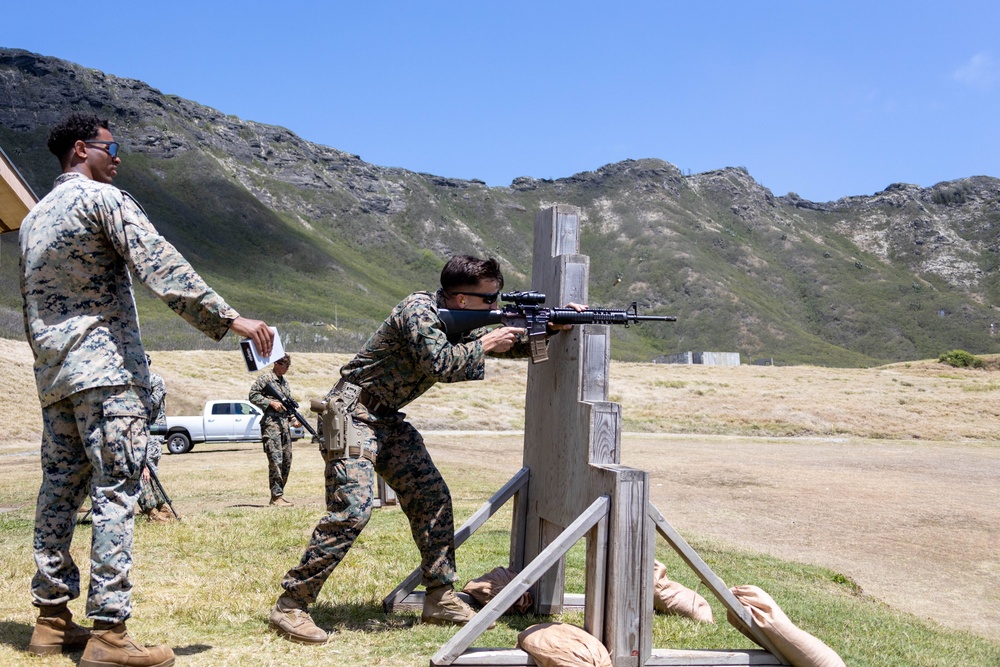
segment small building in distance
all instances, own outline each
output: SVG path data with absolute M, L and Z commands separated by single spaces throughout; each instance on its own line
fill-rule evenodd
M 715 365 L 726 366 L 739 366 L 741 362 L 739 353 L 727 352 L 691 352 L 687 352 L 660 356 L 653 359 L 653 363 Z

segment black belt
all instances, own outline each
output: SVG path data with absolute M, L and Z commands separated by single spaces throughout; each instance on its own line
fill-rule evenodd
M 366 408 L 369 413 L 377 417 L 384 417 L 395 413 L 396 409 L 383 402 L 366 389 L 361 388 L 357 398 L 357 402 Z M 341 378 L 334 388 L 335 392 L 341 391 L 347 384 L 352 384 Z

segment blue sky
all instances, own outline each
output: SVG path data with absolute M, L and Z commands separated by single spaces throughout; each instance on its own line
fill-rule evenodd
M 508 186 L 515 177 L 560 178 L 629 158 L 660 158 L 689 173 L 740 165 L 778 196 L 791 191 L 816 202 L 876 192 L 897 181 L 925 185 L 975 175 L 1000 176 L 1000 4 L 994 0 L 789 2 L 553 1 L 271 2 L 29 2 L 21 2 L 0 21 L 0 46 L 26 49 L 143 82 L 238 117 L 286 127 L 305 139 L 353 153 L 374 164 Z

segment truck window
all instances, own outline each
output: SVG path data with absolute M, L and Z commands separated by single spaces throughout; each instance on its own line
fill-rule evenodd
M 248 415 L 257 414 L 258 412 L 251 404 L 245 403 L 236 403 L 234 407 L 235 407 L 235 414 Z
M 228 403 L 215 403 L 212 408 L 212 415 L 221 415 L 232 414 L 232 404 Z

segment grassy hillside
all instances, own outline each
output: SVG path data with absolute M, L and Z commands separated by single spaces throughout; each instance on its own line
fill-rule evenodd
M 279 325 L 301 351 L 352 351 L 405 293 L 434 287 L 445 259 L 456 252 L 499 257 L 511 288 L 529 288 L 533 227 L 538 212 L 559 203 L 581 207 L 581 252 L 591 258 L 590 302 L 620 308 L 636 300 L 645 313 L 677 315 L 677 323 L 616 330 L 613 354 L 620 360 L 639 361 L 683 351 L 738 351 L 744 358 L 850 367 L 930 357 L 958 347 L 980 355 L 1000 351 L 989 325 L 1000 321 L 1000 255 L 996 241 L 1000 225 L 1000 180 L 979 176 L 927 188 L 894 184 L 877 194 L 818 205 L 790 195 L 778 198 L 740 167 L 687 175 L 660 159 L 629 160 L 556 180 L 518 179 L 507 188 L 376 166 L 338 150 L 305 142 L 289 130 L 239 119 L 131 81 L 42 56 L 0 49 L 0 93 L 11 103 L 0 110 L 0 142 L 40 196 L 48 190 L 57 167 L 43 147 L 47 127 L 68 110 L 66 100 L 107 115 L 125 151 L 118 185 L 136 195 L 164 236 L 177 245 L 204 277 L 242 312 Z M 213 346 L 145 295 L 138 295 L 147 344 L 154 350 Z M 0 244 L 0 336 L 20 337 L 13 234 Z

